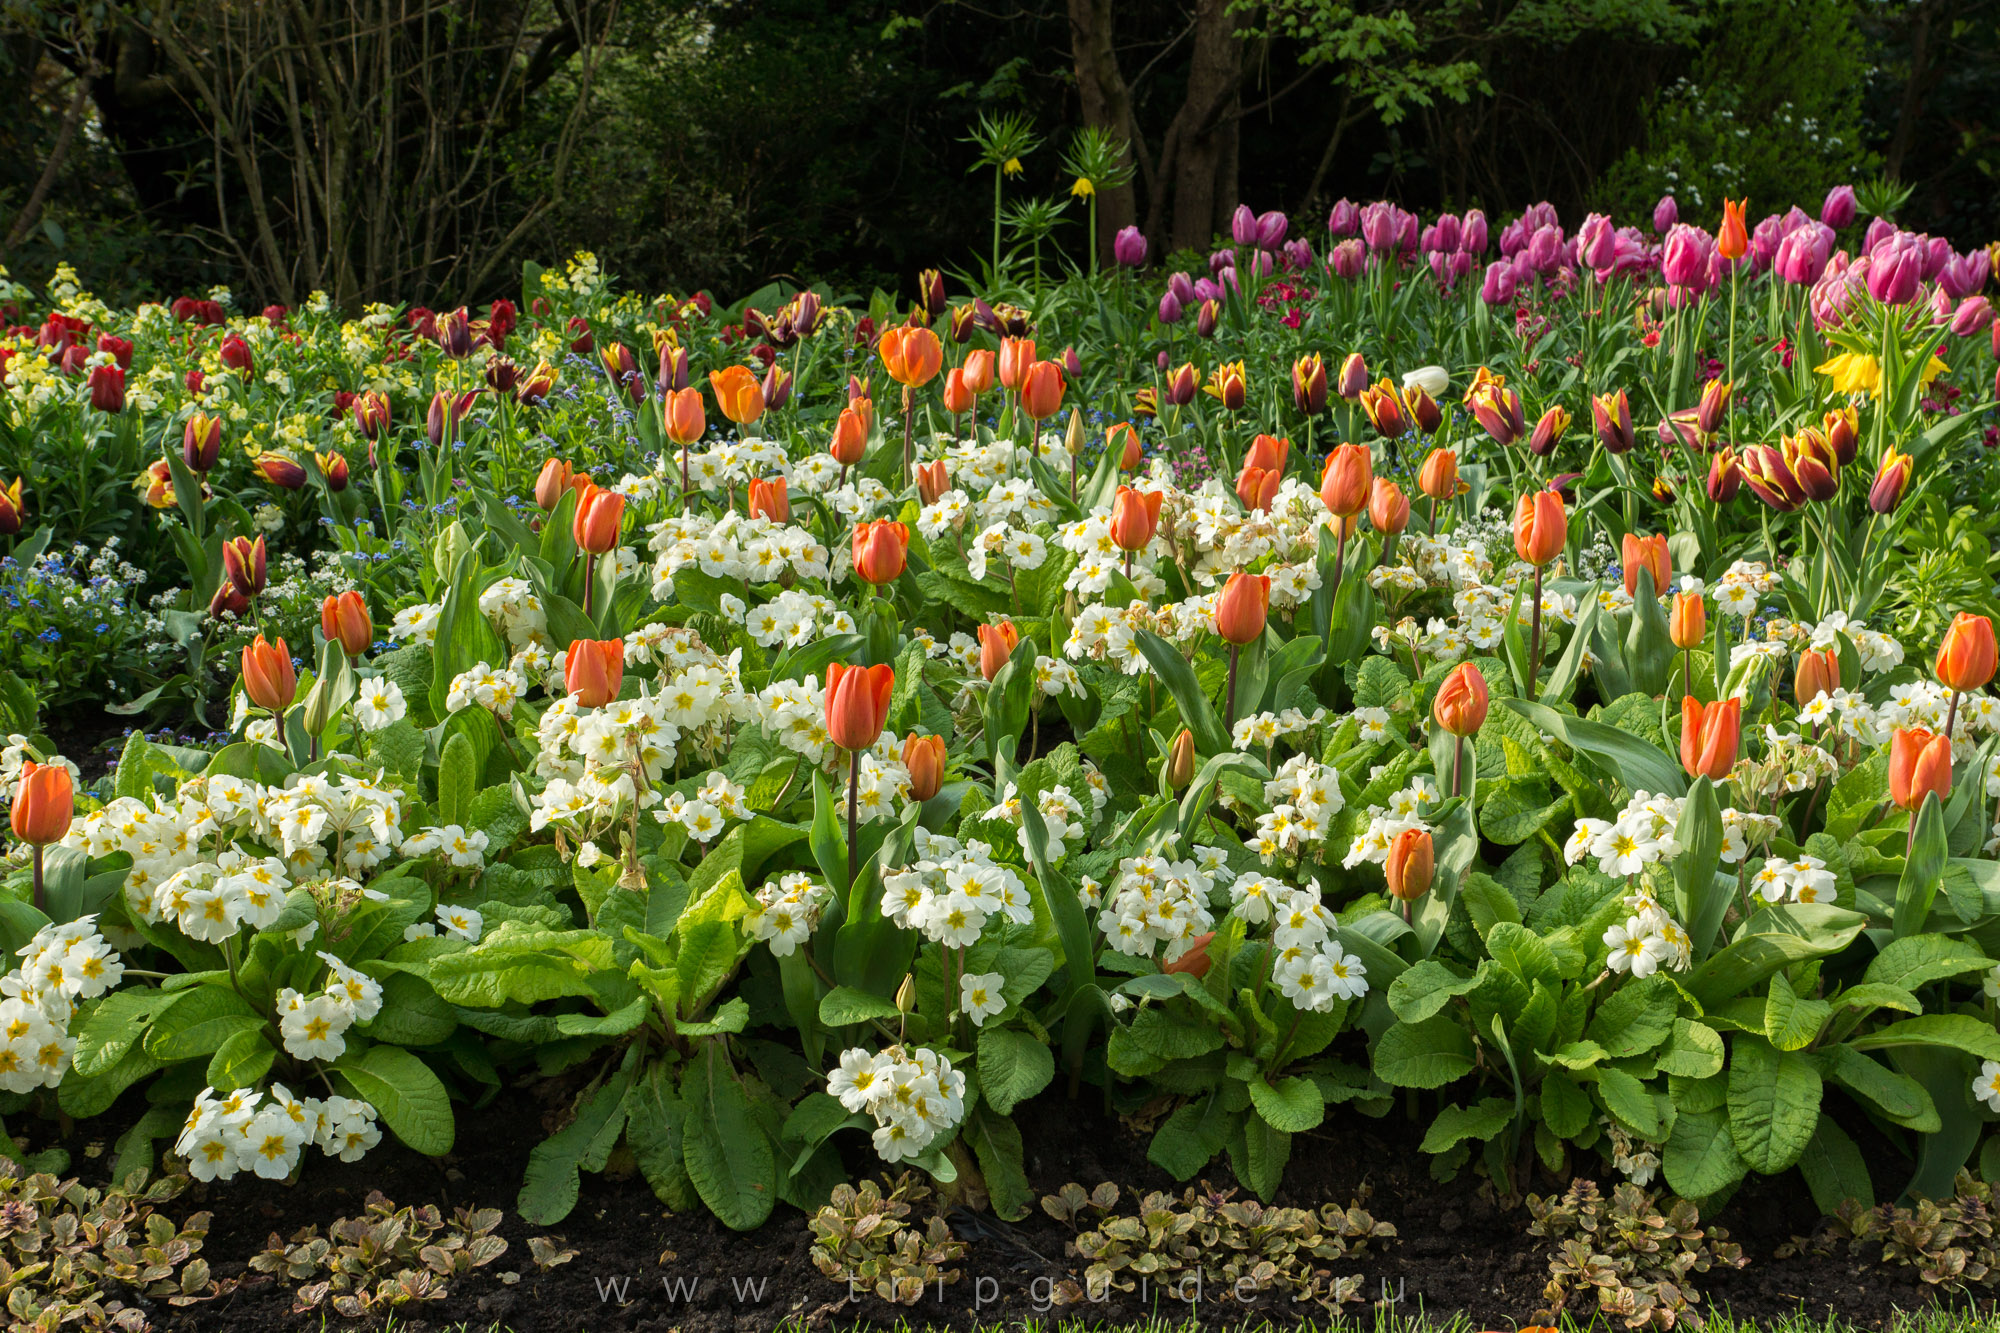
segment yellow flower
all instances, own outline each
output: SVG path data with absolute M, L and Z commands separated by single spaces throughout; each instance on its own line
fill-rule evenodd
M 1849 394 L 1862 392 L 1879 394 L 1881 376 L 1879 363 L 1873 356 L 1843 351 L 1817 366 L 1814 373 L 1828 376 L 1834 393 Z
M 1018 157 L 1010 157 L 1002 166 L 1003 173 L 1010 176 L 1022 174 L 1023 169 L 1022 163 Z
M 1094 186 L 1088 178 L 1083 176 L 1078 176 L 1072 186 L 1070 192 L 1073 196 L 1086 197 L 1094 195 Z

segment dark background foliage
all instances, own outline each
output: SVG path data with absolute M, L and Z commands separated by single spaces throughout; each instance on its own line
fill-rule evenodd
M 0 262 L 30 284 L 68 260 L 107 301 L 164 296 L 224 283 L 246 307 L 326 290 L 341 302 L 480 299 L 515 290 L 520 261 L 589 249 L 625 280 L 648 290 L 742 293 L 773 277 L 907 292 L 918 268 L 939 264 L 973 273 L 989 252 L 993 182 L 967 138 L 980 115 L 1024 114 L 1042 141 L 1005 185 L 1006 201 L 1070 200 L 1048 252 L 1085 262 L 1085 211 L 1062 161 L 1079 127 L 1101 125 L 1131 145 L 1132 184 L 1099 193 L 1100 243 L 1132 221 L 1164 250 L 1199 247 L 1236 204 L 1287 209 L 1312 236 L 1333 199 L 1389 197 L 1421 210 L 1479 205 L 1498 218 L 1546 197 L 1572 226 L 1591 207 L 1635 223 L 1670 189 L 1689 220 L 1712 221 L 1723 196 L 1750 196 L 1752 213 L 1816 203 L 1832 183 L 1884 179 L 1910 188 L 1897 220 L 1969 247 L 2000 235 L 2000 0 L 1266 0 L 235 0 L 4 0 L 0 14 Z

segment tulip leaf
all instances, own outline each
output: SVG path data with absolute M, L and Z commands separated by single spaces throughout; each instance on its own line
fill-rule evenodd
M 1136 632 L 1136 638 L 1142 652 L 1178 706 L 1183 721 L 1193 733 L 1199 751 L 1211 755 L 1232 750 L 1231 741 L 1214 709 L 1203 692 L 1192 667 L 1180 651 L 1151 632 L 1143 629 Z
M 1891 932 L 1897 940 L 1917 935 L 1924 930 L 1949 858 L 1945 813 L 1936 794 L 1927 794 L 1916 817 L 1916 825 L 1897 890 Z
M 1545 704 L 1506 697 L 1498 701 L 1585 756 L 1609 776 L 1635 790 L 1643 789 L 1678 797 L 1686 793 L 1686 780 L 1677 762 L 1659 748 L 1630 733 L 1605 724 L 1558 712 Z

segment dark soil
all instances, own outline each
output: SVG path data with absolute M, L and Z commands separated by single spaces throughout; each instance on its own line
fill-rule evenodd
M 126 736 L 134 728 L 136 719 L 112 715 L 92 706 L 80 705 L 49 710 L 41 719 L 41 728 L 58 752 L 76 765 L 85 783 L 89 784 L 113 770 L 126 743 Z
M 173 1207 L 215 1213 L 204 1254 L 219 1279 L 241 1279 L 236 1291 L 209 1304 L 153 1313 L 161 1328 L 203 1333 L 259 1333 L 349 1326 L 326 1310 L 292 1315 L 292 1285 L 246 1267 L 271 1238 L 361 1213 L 368 1193 L 379 1189 L 398 1205 L 500 1207 L 508 1250 L 497 1262 L 451 1282 L 447 1298 L 399 1308 L 395 1324 L 414 1333 L 498 1324 L 517 1333 L 573 1333 L 577 1330 L 764 1330 L 790 1318 L 821 1326 L 899 1320 L 958 1328 L 1068 1314 L 1099 1323 L 1147 1316 L 1186 1317 L 1189 1307 L 1158 1292 L 1048 1310 L 1052 1282 L 1080 1275 L 1082 1264 L 1064 1256 L 1070 1230 L 1035 1208 L 1017 1224 L 959 1210 L 951 1214 L 955 1234 L 968 1245 L 961 1279 L 908 1308 L 869 1298 L 852 1305 L 811 1263 L 805 1218 L 785 1205 L 757 1233 L 734 1234 L 706 1215 L 670 1216 L 636 1174 L 585 1175 L 579 1205 L 564 1223 L 545 1232 L 522 1223 L 512 1210 L 529 1151 L 559 1121 L 558 1098 L 513 1090 L 483 1109 L 461 1113 L 456 1150 L 445 1159 L 427 1159 L 388 1142 L 352 1166 L 310 1153 L 294 1186 L 250 1178 L 195 1187 Z M 1441 1318 L 1463 1310 L 1480 1327 L 1512 1329 L 1542 1307 L 1547 1243 L 1527 1235 L 1525 1211 L 1496 1204 L 1491 1189 L 1467 1172 L 1448 1185 L 1432 1181 L 1414 1129 L 1397 1115 L 1378 1122 L 1333 1109 L 1327 1128 L 1298 1138 L 1280 1204 L 1347 1204 L 1367 1187 L 1366 1209 L 1399 1233 L 1331 1271 L 1364 1274 L 1366 1299 Z M 1861 1328 L 1883 1328 L 1896 1312 L 1928 1305 L 1937 1295 L 1912 1272 L 1839 1258 L 1773 1259 L 1772 1250 L 1812 1226 L 1815 1211 L 1795 1175 L 1747 1185 L 1715 1218 L 1752 1260 L 1747 1268 L 1697 1279 L 1709 1308 L 1725 1306 L 1741 1317 L 1835 1314 Z M 1133 1191 L 1177 1188 L 1144 1158 L 1145 1138 L 1103 1111 L 1088 1095 L 1077 1104 L 1051 1094 L 1018 1109 L 1030 1179 L 1040 1195 L 1073 1180 L 1089 1188 L 1109 1179 L 1125 1190 L 1120 1212 L 1137 1202 Z M 114 1116 L 78 1127 L 68 1142 L 87 1178 L 118 1129 Z M 1262 1315 L 1319 1314 L 1314 1306 L 1250 1310 L 1226 1301 L 1204 1300 L 1196 1313 L 1220 1327 Z M 576 1255 L 544 1270 L 530 1258 L 529 1238 L 545 1233 Z M 1896 1163 L 1888 1151 L 1876 1154 L 1886 1198 L 1894 1194 Z M 1234 1186 L 1224 1158 L 1205 1177 L 1216 1189 Z M 876 1169 L 857 1135 L 850 1169 Z M 1591 1312 L 1573 1299 L 1569 1313 L 1585 1320 Z M 1529 1188 L 1545 1193 L 1559 1186 L 1546 1178 Z

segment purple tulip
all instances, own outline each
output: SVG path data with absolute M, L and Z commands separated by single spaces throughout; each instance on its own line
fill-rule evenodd
M 1475 260 L 1473 255 L 1463 250 L 1459 250 L 1450 256 L 1450 262 L 1452 273 L 1452 279 L 1454 283 L 1465 278 L 1472 270 Z
M 1196 279 L 1193 285 L 1194 298 L 1197 303 L 1212 300 L 1221 300 L 1225 294 L 1218 282 L 1210 278 Z
M 1348 199 L 1342 198 L 1333 207 L 1329 215 L 1327 225 L 1329 231 L 1336 236 L 1345 237 L 1357 235 L 1360 229 L 1361 217 L 1359 208 Z
M 1609 218 L 1603 214 L 1593 213 L 1586 217 L 1578 232 L 1579 253 L 1581 260 L 1601 276 L 1608 276 L 1617 256 L 1617 236 Z
M 1525 218 L 1517 218 L 1502 227 L 1499 239 L 1499 252 L 1503 258 L 1511 259 L 1525 248 L 1531 229 L 1527 227 Z
M 1234 243 L 1239 246 L 1248 246 L 1256 243 L 1257 235 L 1257 223 L 1256 216 L 1247 205 L 1239 204 L 1233 213 L 1231 219 L 1231 233 Z
M 1114 262 L 1121 267 L 1136 268 L 1143 266 L 1148 255 L 1149 245 L 1143 233 L 1135 226 L 1128 226 L 1119 230 L 1114 239 L 1113 250 Z
M 1334 276 L 1349 280 L 1357 279 L 1365 269 L 1367 251 L 1363 242 L 1357 238 L 1350 237 L 1336 244 L 1328 256 L 1328 266 Z
M 1427 253 L 1427 262 L 1435 279 L 1441 288 L 1450 289 L 1452 276 L 1449 255 L 1442 250 L 1430 249 Z
M 1412 255 L 1417 251 L 1418 235 L 1418 219 L 1414 214 L 1393 209 L 1398 225 L 1398 246 L 1403 255 Z
M 1972 250 L 1955 258 L 1937 275 L 1940 285 L 1946 286 L 1955 298 L 1964 298 L 1978 293 L 1985 287 L 1991 271 L 1991 256 L 1986 250 Z
M 1923 269 L 1923 277 L 1925 281 L 1933 281 L 1943 269 L 1955 256 L 1948 238 L 1941 236 L 1926 236 Z
M 1668 194 L 1662 196 L 1653 210 L 1653 227 L 1655 234 L 1664 237 L 1678 224 L 1678 206 L 1674 195 Z
M 1168 289 L 1183 307 L 1195 303 L 1199 298 L 1192 280 L 1186 272 L 1176 272 L 1168 278 Z
M 1956 305 L 1955 301 L 1942 286 L 1931 288 L 1927 303 L 1930 307 L 1932 324 L 1946 324 L 1954 317 Z
M 1832 243 L 1832 232 L 1818 224 L 1810 224 L 1786 236 L 1778 243 L 1772 266 L 1781 280 L 1792 285 L 1808 285 L 1816 281 L 1825 267 Z
M 1840 327 L 1851 307 L 1855 292 L 1862 285 L 1866 268 L 1872 262 L 1864 256 L 1860 261 L 1851 261 L 1845 251 L 1838 251 L 1828 260 L 1809 293 L 1809 304 L 1817 329 L 1824 330 Z
M 1288 216 L 1279 210 L 1269 210 L 1256 217 L 1255 242 L 1261 250 L 1275 251 L 1282 245 L 1288 231 Z
M 1491 307 L 1512 302 L 1516 288 L 1514 276 L 1508 263 L 1501 261 L 1487 265 L 1482 283 L 1480 295 L 1483 302 Z
M 1183 318 L 1184 307 L 1182 302 L 1170 287 L 1161 297 L 1158 306 L 1158 319 L 1164 325 L 1175 325 Z
M 1674 224 L 1666 235 L 1661 254 L 1661 270 L 1663 279 L 1672 286 L 1682 287 L 1691 286 L 1706 267 L 1711 242 L 1706 233 L 1697 227 Z
M 1361 234 L 1369 250 L 1379 254 L 1387 253 L 1396 246 L 1399 227 L 1394 206 L 1384 201 L 1379 201 L 1362 208 L 1360 222 Z
M 1212 276 L 1220 273 L 1222 269 L 1233 266 L 1236 262 L 1236 253 L 1233 249 L 1225 247 L 1212 252 L 1208 259 L 1208 265 Z
M 1165 373 L 1169 368 L 1169 353 L 1163 348 L 1158 354 L 1156 360 L 1156 364 L 1159 370 Z
M 1784 220 L 1776 214 L 1764 217 L 1753 230 L 1747 256 L 1752 273 L 1762 273 L 1768 271 L 1774 261 L 1780 243 L 1785 237 Z
M 1858 203 L 1854 187 L 1850 184 L 1842 184 L 1832 188 L 1825 197 L 1820 214 L 1820 222 L 1836 231 L 1853 224 L 1858 212 Z
M 1951 332 L 1958 337 L 1970 337 L 1985 331 L 1994 323 L 1994 313 L 1988 298 L 1983 295 L 1969 295 L 1960 302 L 1951 320 Z
M 1463 236 L 1463 226 L 1459 218 L 1454 214 L 1441 214 L 1435 225 L 1439 249 L 1447 251 L 1456 251 L 1461 247 Z
M 1552 203 L 1543 200 L 1529 206 L 1522 215 L 1525 226 L 1530 233 L 1542 227 L 1549 226 L 1560 227 L 1558 212 Z
M 1883 241 L 1895 235 L 1898 230 L 1894 223 L 1884 217 L 1875 217 L 1870 223 L 1865 233 L 1862 249 L 1863 253 L 1873 253 Z
M 1870 264 L 1866 277 L 1866 287 L 1871 297 L 1885 304 L 1906 304 L 1915 298 L 1921 285 L 1923 265 L 1928 256 L 1927 248 L 1913 236 L 1884 246 L 1869 255 Z
M 1481 255 L 1487 250 L 1489 239 L 1489 225 L 1482 209 L 1474 208 L 1466 211 L 1463 217 L 1460 247 L 1463 252 L 1473 255 Z
M 1531 265 L 1537 272 L 1547 274 L 1561 262 L 1564 239 L 1560 229 L 1549 224 L 1537 229 L 1530 238 L 1525 252 Z
M 1284 264 L 1288 272 L 1305 272 L 1313 266 L 1314 256 L 1310 242 L 1302 237 L 1285 242 L 1283 248 Z
M 1269 277 L 1273 270 L 1273 256 L 1269 250 L 1259 249 L 1252 252 L 1246 259 L 1253 274 L 1260 278 Z

